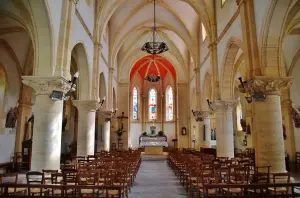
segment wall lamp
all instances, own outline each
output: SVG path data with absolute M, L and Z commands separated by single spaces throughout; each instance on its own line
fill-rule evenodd
M 210 110 L 213 111 L 215 110 L 212 108 L 212 102 L 208 99 L 207 98 L 207 103 Z
M 238 79 L 240 82 L 242 89 L 243 87 L 243 91 L 245 94 L 245 98 L 246 100 L 249 104 L 253 102 L 253 98 L 254 99 L 257 101 L 264 101 L 266 97 L 262 92 L 251 91 L 250 89 L 246 89 L 245 86 L 245 85 L 247 82 L 248 81 L 244 81 L 243 82 L 242 77 L 239 77 Z
M 76 89 L 76 84 L 75 84 L 79 76 L 79 72 L 77 71 L 74 75 L 72 79 L 67 82 L 71 85 L 69 90 L 68 90 L 66 94 L 63 93 L 65 92 L 54 90 L 53 90 L 49 97 L 53 100 L 68 100 L 72 95 L 72 91 L 73 93 Z

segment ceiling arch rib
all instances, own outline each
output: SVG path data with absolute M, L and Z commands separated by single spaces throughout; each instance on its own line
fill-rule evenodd
M 135 29 L 137 22 L 144 25 L 146 21 L 146 23 L 153 21 L 152 13 L 152 9 L 148 9 L 151 7 L 147 6 L 142 9 L 138 10 L 136 14 L 129 19 L 126 24 L 117 30 L 115 34 L 112 31 L 112 41 L 114 41 L 111 46 L 115 47 L 119 40 L 121 40 L 127 32 L 129 32 L 133 29 Z M 177 31 L 176 32 L 184 37 L 188 40 L 190 40 L 189 44 L 193 44 L 191 37 L 188 30 L 186 28 L 183 23 L 179 21 L 176 17 L 164 8 L 162 6 L 158 6 L 158 13 L 157 22 L 163 24 L 174 27 L 173 29 Z M 112 20 L 110 24 L 111 24 L 111 29 L 114 29 L 114 20 Z
M 128 32 L 117 42 L 119 44 L 115 44 L 113 47 L 112 52 L 112 63 L 114 64 L 116 57 L 121 46 L 123 45 L 124 41 L 126 41 L 130 35 L 134 33 L 141 28 L 142 28 L 149 24 L 151 25 L 152 21 L 153 20 L 149 20 L 146 22 L 142 22 L 139 24 L 138 24 Z M 176 33 L 176 35 L 183 40 L 186 46 L 192 55 L 195 56 L 196 53 L 195 52 L 194 46 L 190 38 L 187 37 L 187 38 L 183 35 L 179 34 L 181 33 L 175 30 L 177 29 L 173 27 L 169 24 L 165 23 L 161 21 L 158 21 L 158 25 L 162 25 L 172 32 Z
M 120 65 L 121 66 L 119 70 L 118 71 L 119 81 L 122 82 L 129 82 L 129 77 L 132 66 L 139 60 L 146 55 L 146 54 L 139 49 L 134 49 L 131 54 L 129 54 L 126 58 Z M 186 71 L 182 66 L 182 64 L 178 61 L 176 56 L 169 52 L 167 52 L 160 55 L 166 59 L 175 67 L 176 71 L 176 79 L 178 79 L 178 82 L 186 82 L 187 80 L 187 75 Z
M 144 54 L 146 54 L 146 53 L 141 51 L 141 47 L 145 40 L 142 38 L 133 46 L 130 47 L 128 51 L 120 51 L 120 53 L 118 55 L 119 58 L 118 59 L 119 61 L 117 62 L 122 63 L 129 57 L 127 56 L 132 56 L 133 51 L 137 51 L 136 50 L 140 51 Z M 168 51 L 175 57 L 182 66 L 184 69 L 186 65 L 185 63 L 182 55 L 178 50 L 174 43 L 166 39 L 163 40 L 165 40 L 167 44 L 172 50 Z M 122 64 L 118 66 L 121 68 L 123 64 Z
M 118 60 L 122 60 L 122 56 L 123 57 L 129 56 L 127 55 L 130 54 L 130 50 L 137 48 L 141 48 L 141 47 L 149 36 L 150 32 L 147 32 L 147 30 L 142 31 L 136 34 L 132 34 L 123 44 L 118 53 Z M 178 45 L 175 40 L 169 37 L 168 36 L 167 34 L 163 33 L 161 35 L 163 40 L 164 40 L 169 47 L 171 52 L 172 52 L 176 55 L 175 56 L 179 58 L 181 63 L 184 65 L 187 64 L 187 59 L 184 59 L 184 57 L 188 54 L 187 49 L 183 49 L 183 51 L 180 51 L 179 47 L 178 49 Z M 178 43 L 180 43 L 180 40 L 177 40 Z M 137 38 L 138 36 L 138 39 L 134 39 Z

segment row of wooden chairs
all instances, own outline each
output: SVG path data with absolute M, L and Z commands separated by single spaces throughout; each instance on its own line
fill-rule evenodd
M 189 153 L 179 151 L 175 151 L 170 153 L 169 152 L 168 163 L 178 177 L 180 182 L 186 189 L 186 190 L 191 197 L 195 196 L 204 196 L 205 186 L 207 184 L 239 184 L 262 183 L 270 183 L 270 166 L 260 167 L 255 167 L 252 159 L 246 157 L 244 158 L 237 158 L 229 159 L 225 157 L 219 158 L 214 158 L 203 155 L 196 155 Z M 242 188 L 223 188 L 221 189 L 209 189 L 208 192 L 210 194 L 241 195 L 245 193 Z M 276 183 L 280 182 L 285 183 L 290 183 L 290 177 L 289 173 L 279 173 L 277 174 L 272 174 L 273 178 L 271 182 Z M 273 188 L 271 187 L 267 189 L 273 193 L 287 194 L 287 188 Z M 251 193 L 254 189 L 248 189 L 247 193 Z

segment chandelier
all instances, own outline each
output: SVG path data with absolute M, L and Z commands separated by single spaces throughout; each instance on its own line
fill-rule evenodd
M 155 75 L 153 72 L 151 75 L 147 75 L 144 79 L 150 82 L 156 82 L 160 81 L 161 77 L 159 75 Z M 155 68 L 155 55 L 153 55 L 152 60 L 153 65 Z M 151 67 L 151 63 L 150 61 L 150 66 L 148 67 Z M 159 73 L 158 69 L 157 67 L 157 72 Z
M 159 37 L 159 34 L 157 33 L 156 24 L 156 19 L 155 4 L 155 0 L 154 1 L 154 24 L 153 28 L 152 41 L 150 42 L 146 42 L 141 49 L 141 50 L 146 52 L 150 54 L 160 54 L 169 50 L 169 49 L 166 43 L 158 41 L 156 41 L 156 37 Z

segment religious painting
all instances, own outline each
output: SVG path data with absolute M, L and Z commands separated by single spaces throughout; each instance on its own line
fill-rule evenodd
M 15 108 L 11 108 L 9 112 L 7 114 L 5 126 L 7 128 L 15 128 L 16 123 L 18 114 L 18 107 L 13 107 Z

